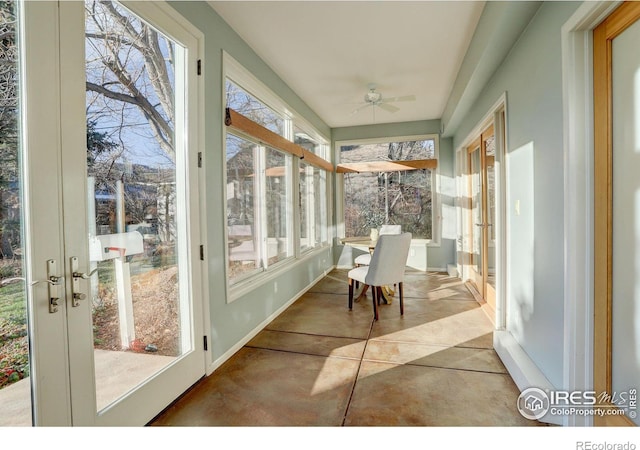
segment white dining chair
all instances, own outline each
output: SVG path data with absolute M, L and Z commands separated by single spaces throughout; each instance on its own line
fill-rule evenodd
M 381 287 L 394 284 L 398 284 L 399 292 L 400 315 L 404 314 L 403 295 L 403 284 L 405 269 L 412 237 L 411 233 L 402 233 L 395 235 L 389 234 L 380 236 L 377 243 L 369 265 L 357 267 L 348 272 L 348 282 L 349 292 L 348 301 L 349 311 L 353 308 L 354 282 L 358 282 L 371 286 L 373 295 L 374 320 L 378 320 L 378 306 L 382 296 Z
M 401 234 L 401 225 L 383 224 L 380 228 L 379 232 L 379 236 L 389 234 Z M 371 253 L 367 253 L 362 255 L 357 256 L 354 261 L 356 267 L 360 266 L 369 265 L 371 260 Z

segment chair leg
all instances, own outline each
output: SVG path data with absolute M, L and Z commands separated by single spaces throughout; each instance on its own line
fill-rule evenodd
M 350 277 L 348 280 L 348 292 L 349 290 L 348 298 L 348 302 L 349 310 L 352 310 L 353 302 L 353 281 Z
M 399 291 L 399 298 L 400 310 L 400 314 L 403 315 L 404 314 L 403 295 L 403 284 L 401 281 L 398 285 Z
M 374 312 L 374 320 L 377 321 L 378 319 L 378 302 L 379 300 L 377 294 L 377 287 L 372 287 L 373 306 Z
M 359 281 L 356 280 L 355 283 L 355 289 L 358 289 L 359 287 Z

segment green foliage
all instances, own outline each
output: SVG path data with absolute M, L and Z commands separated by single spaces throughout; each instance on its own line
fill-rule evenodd
M 96 130 L 96 120 L 87 120 L 87 163 L 89 167 L 92 167 L 95 163 L 97 157 L 106 153 L 109 153 L 115 150 L 118 146 L 118 144 L 110 140 L 107 132 L 100 132 Z
M 29 360 L 27 331 L 26 302 L 23 283 L 15 283 L 0 288 L 0 388 L 29 376 Z

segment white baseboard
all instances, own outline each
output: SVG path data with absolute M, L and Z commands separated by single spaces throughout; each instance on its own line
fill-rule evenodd
M 218 358 L 213 361 L 207 368 L 206 372 L 206 376 L 210 375 L 225 362 L 235 354 L 261 331 L 271 322 L 281 314 L 318 282 L 331 272 L 337 266 L 333 265 L 327 269 L 291 299 L 269 316 L 243 338 Z
M 508 372 L 521 392 L 530 387 L 535 387 L 547 391 L 556 389 L 526 353 L 512 335 L 507 331 L 500 331 L 496 330 L 494 333 L 493 345 L 495 350 L 505 366 Z M 558 425 L 562 425 L 562 417 L 548 414 L 538 420 L 542 422 Z

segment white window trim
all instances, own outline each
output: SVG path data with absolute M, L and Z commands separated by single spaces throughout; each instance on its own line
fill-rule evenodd
M 291 123 L 285 124 L 284 137 L 293 142 L 293 131 L 294 127 L 298 127 L 314 139 L 321 145 L 328 145 L 329 139 L 313 127 L 313 125 L 283 101 L 270 89 L 250 72 L 228 53 L 223 51 L 223 75 L 222 98 L 225 99 L 225 88 L 224 83 L 227 78 L 232 80 L 245 90 L 285 119 Z M 223 100 L 223 111 L 226 106 Z
M 330 200 L 328 187 L 330 183 L 329 172 L 327 176 L 325 198 L 327 214 L 327 241 L 304 250 L 300 250 L 300 213 L 297 200 L 299 191 L 299 178 L 296 174 L 298 166 L 297 158 L 293 158 L 293 173 L 291 191 L 293 223 L 293 254 L 275 264 L 252 271 L 231 284 L 228 276 L 226 276 L 226 302 L 230 303 L 240 298 L 269 281 L 279 276 L 290 268 L 323 251 L 330 247 L 331 225 L 329 221 L 332 208 Z M 298 114 L 284 102 L 272 91 L 230 55 L 223 51 L 222 99 L 226 98 L 226 83 L 227 77 L 258 100 L 283 117 L 285 138 L 293 142 L 294 138 L 293 134 L 294 126 L 302 130 L 326 148 L 329 148 L 329 140 L 314 128 L 308 121 Z M 224 264 L 225 275 L 228 275 L 229 259 L 228 250 L 228 224 L 225 216 L 223 223 L 224 237 Z M 226 151 L 222 151 L 220 156 L 223 169 L 223 189 L 224 207 L 226 212 L 227 185 L 226 166 Z M 261 146 L 254 138 L 234 131 L 233 134 Z M 227 128 L 223 126 L 221 141 L 222 149 L 226 148 Z M 226 105 L 223 100 L 222 105 L 222 117 L 224 117 Z
M 228 77 L 235 82 L 242 88 L 279 114 L 286 120 L 291 120 L 295 115 L 291 109 L 274 94 L 271 90 L 240 64 L 240 63 L 227 53 L 223 51 L 223 89 L 222 103 L 223 110 L 226 106 L 225 102 L 226 96 L 224 83 Z
M 383 144 L 387 143 L 426 140 L 434 140 L 434 157 L 438 162 L 436 169 L 432 173 L 432 239 L 412 239 L 412 244 L 424 244 L 430 247 L 441 247 L 441 223 L 442 219 L 441 204 L 440 181 L 439 146 L 439 134 L 431 133 L 433 134 L 413 135 L 406 135 L 375 138 L 355 139 L 336 141 L 334 145 L 334 157 L 336 162 L 340 162 L 340 150 L 341 146 L 354 145 Z M 344 174 L 336 173 L 336 217 L 344 218 Z M 344 220 L 339 220 L 336 226 L 336 238 L 345 238 L 345 229 Z
M 267 222 L 261 220 L 260 223 L 255 225 L 254 238 L 260 251 L 259 255 L 260 267 L 241 275 L 232 283 L 227 276 L 227 283 L 232 291 L 236 285 L 241 284 L 248 279 L 253 279 L 263 273 L 273 271 L 273 268 L 279 266 L 287 261 L 291 261 L 295 259 L 294 239 L 295 239 L 291 226 L 288 227 L 288 235 L 291 239 L 289 256 L 272 264 L 268 264 L 267 227 Z M 265 203 L 265 191 L 264 187 L 266 183 L 265 177 L 266 161 L 266 151 L 269 147 L 262 145 L 253 138 L 243 133 L 234 132 L 229 134 L 247 141 L 254 145 L 254 163 L 257 167 L 255 180 L 254 201 L 258 202 L 253 208 L 258 212 L 257 216 L 261 218 L 265 217 L 266 212 L 264 207 Z M 293 190 L 291 184 L 287 188 L 289 192 L 289 206 L 291 216 L 295 213 L 294 197 L 290 194 Z M 288 166 L 287 172 L 293 175 L 293 158 L 289 155 L 276 149 L 272 149 L 290 158 L 291 166 Z M 225 241 L 228 249 L 228 225 L 225 219 Z M 225 193 L 226 191 L 226 169 L 225 171 Z M 228 253 L 226 255 L 227 269 L 228 267 Z

